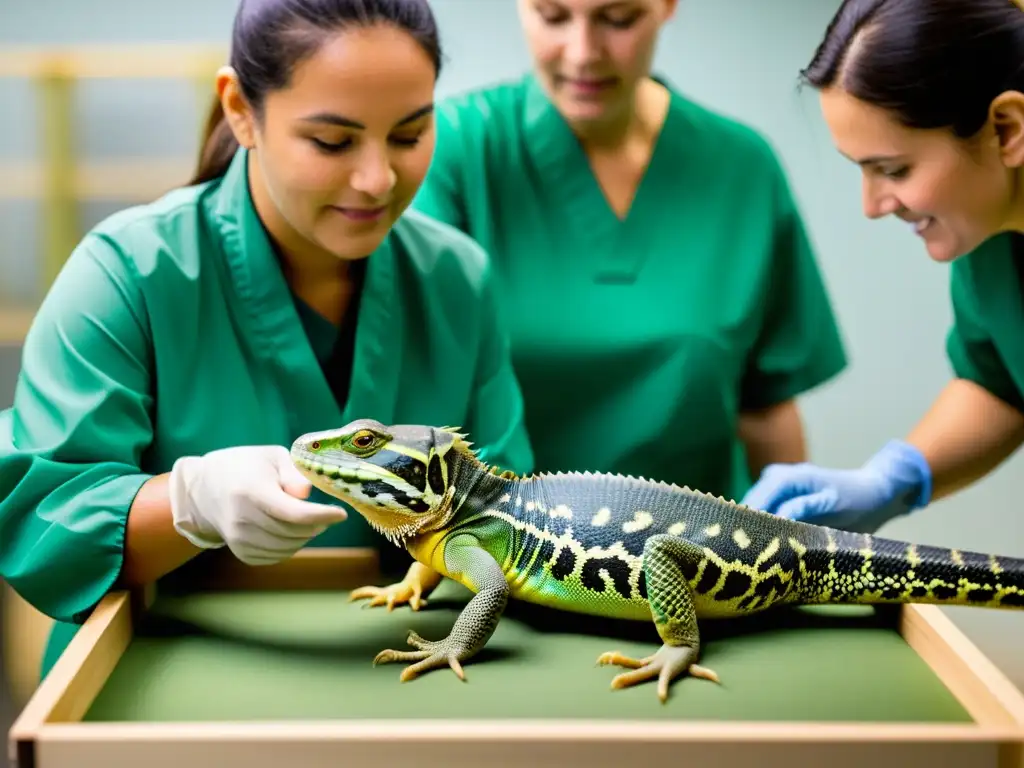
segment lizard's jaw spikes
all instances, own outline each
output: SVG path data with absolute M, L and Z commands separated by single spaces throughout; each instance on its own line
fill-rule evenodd
M 373 530 L 384 536 L 391 544 L 399 547 L 403 547 L 406 540 L 418 533 L 419 526 L 414 520 L 397 526 L 382 524 L 378 519 L 367 517 L 365 518 Z

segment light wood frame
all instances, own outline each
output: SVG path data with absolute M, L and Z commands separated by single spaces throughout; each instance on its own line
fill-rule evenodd
M 85 723 L 81 721 L 131 641 L 134 617 L 153 597 L 117 591 L 104 598 L 25 707 L 8 735 L 11 758 L 17 768 L 63 768 L 98 764 L 110 768 L 205 768 L 238 762 L 252 768 L 280 766 L 292 760 L 303 767 L 328 766 L 522 766 L 720 765 L 726 768 L 817 766 L 839 768 L 926 765 L 930 768 L 1024 768 L 1024 695 L 934 606 L 899 607 L 898 631 L 966 709 L 973 721 L 967 724 L 803 723 L 685 721 L 669 722 L 567 720 L 563 721 L 323 721 L 187 723 Z M 278 565 L 252 568 L 224 558 L 192 573 L 184 586 L 202 589 L 348 589 L 380 578 L 378 558 L 372 550 L 311 548 Z

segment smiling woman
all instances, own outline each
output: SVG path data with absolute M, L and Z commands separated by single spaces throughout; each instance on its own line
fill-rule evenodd
M 440 63 L 440 43 L 428 0 L 243 0 L 236 15 L 230 62 L 216 76 L 217 101 L 194 182 L 153 203 L 117 213 L 93 228 L 70 256 L 27 333 L 14 406 L 0 414 L 0 576 L 31 605 L 57 621 L 43 665 L 44 674 L 97 602 L 111 587 L 154 582 L 204 550 L 224 547 L 250 565 L 277 562 L 309 543 L 394 548 L 361 520 L 315 489 L 290 464 L 287 447 L 300 434 L 361 418 L 463 425 L 488 461 L 523 472 L 532 469 L 532 457 L 487 257 L 469 237 L 407 208 L 426 174 L 433 153 L 433 94 Z
M 371 253 L 408 205 L 426 174 L 433 152 L 433 92 L 441 55 L 431 15 L 423 3 L 382 2 L 367 13 L 355 2 L 313 3 L 317 10 L 298 2 L 244 3 L 235 27 L 231 65 L 219 71 L 211 136 L 193 184 L 221 175 L 240 145 L 261 150 L 251 154 L 249 173 L 254 204 L 291 267 L 300 259 L 313 285 L 322 285 L 323 269 L 335 273 L 338 259 L 359 259 Z M 329 302 L 317 307 L 330 317 Z
M 860 0 L 844 4 L 827 38 L 804 73 L 804 79 L 820 91 L 823 114 L 839 150 L 864 168 L 864 213 L 873 218 L 894 214 L 913 224 L 933 259 L 946 263 L 975 249 L 991 235 L 1024 226 L 1024 202 L 1017 187 L 1024 159 L 1024 76 L 1019 55 L 1024 43 L 1024 12 L 1010 0 L 914 0 L 899 3 L 882 0 Z
M 869 217 L 894 215 L 911 223 L 933 261 L 951 263 L 951 290 L 955 322 L 948 335 L 947 348 L 956 376 L 906 440 L 891 440 L 860 469 L 834 470 L 808 465 L 769 466 L 745 502 L 789 517 L 851 530 L 874 531 L 888 521 L 955 492 L 984 477 L 1024 443 L 1024 66 L 1024 10 L 1012 0 L 845 0 L 803 76 L 819 92 L 823 114 L 838 149 L 862 168 L 864 209 Z
M 652 71 L 656 43 L 677 8 L 677 0 L 518 0 L 519 15 L 534 70 L 515 81 L 485 86 L 447 99 L 438 108 L 437 153 L 414 206 L 471 234 L 492 255 L 510 322 L 514 365 L 524 391 L 528 427 L 541 469 L 606 471 L 654 477 L 738 499 L 764 463 L 803 459 L 806 447 L 796 398 L 837 375 L 845 365 L 844 347 L 802 218 L 776 153 L 759 133 L 694 101 Z

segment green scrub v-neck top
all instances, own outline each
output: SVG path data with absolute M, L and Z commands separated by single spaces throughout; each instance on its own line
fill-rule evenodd
M 43 665 L 44 674 L 96 603 L 116 582 L 122 563 L 126 520 L 137 490 L 149 477 L 169 471 L 177 458 L 237 445 L 272 444 L 287 446 L 301 433 L 338 426 L 357 418 L 464 427 L 484 460 L 525 473 L 532 468 L 532 454 L 523 423 L 521 394 L 510 363 L 506 330 L 498 312 L 491 266 L 478 245 L 460 231 L 411 210 L 401 217 L 376 251 L 366 260 L 346 396 L 339 401 L 325 374 L 339 330 L 294 299 L 248 191 L 247 153 L 241 149 L 222 178 L 172 192 L 156 202 L 117 213 L 94 227 L 70 256 L 41 305 L 24 342 L 22 364 L 12 407 L 0 413 L 0 574 L 29 604 L 58 621 Z M 351 509 L 348 519 L 328 529 L 312 543 L 396 549 Z M 312 501 L 342 504 L 313 488 Z
M 953 312 L 953 323 L 947 335 L 947 354 L 956 377 L 973 382 L 1018 410 L 1024 412 L 1024 238 L 1017 234 L 1003 233 L 989 239 L 971 253 L 952 262 L 950 273 L 950 290 Z
M 483 245 L 494 263 L 499 294 L 510 326 L 514 365 L 526 403 L 526 422 L 538 469 L 612 471 L 671 481 L 739 499 L 751 484 L 737 430 L 739 413 L 788 400 L 834 377 L 847 364 L 841 337 L 800 216 L 782 170 L 767 142 L 751 129 L 696 104 L 672 89 L 670 106 L 646 172 L 624 221 L 610 208 L 577 139 L 531 73 L 521 79 L 449 97 L 437 109 L 437 148 L 426 182 L 413 203 L 419 210 L 462 229 Z

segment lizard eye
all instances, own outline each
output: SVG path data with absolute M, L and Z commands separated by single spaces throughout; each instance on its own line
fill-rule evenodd
M 315 450 L 319 450 L 321 445 L 319 441 L 313 441 L 310 446 L 312 450 L 317 451 Z
M 373 445 L 374 437 L 372 433 L 366 432 L 362 432 L 354 436 L 351 443 L 356 447 L 362 449 L 368 449 Z

